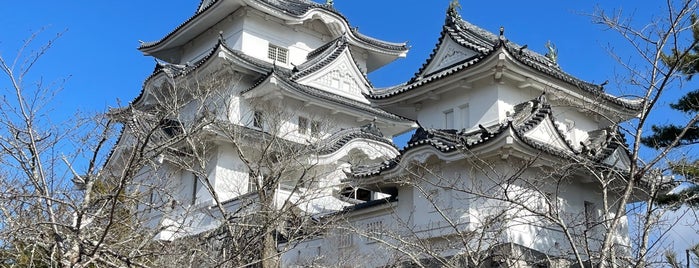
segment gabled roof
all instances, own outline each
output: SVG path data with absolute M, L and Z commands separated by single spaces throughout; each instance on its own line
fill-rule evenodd
M 479 124 L 479 130 L 466 132 L 452 129 L 433 129 L 419 128 L 413 135 L 399 157 L 369 166 L 357 167 L 352 170 L 352 175 L 356 178 L 363 178 L 377 176 L 386 171 L 397 168 L 402 160 L 409 156 L 411 152 L 420 148 L 430 147 L 436 150 L 435 154 L 452 154 L 464 150 L 468 150 L 487 145 L 491 141 L 499 139 L 504 135 L 509 135 L 516 138 L 524 145 L 552 156 L 564 159 L 579 160 L 585 159 L 601 164 L 617 150 L 627 151 L 623 135 L 618 132 L 615 127 L 601 129 L 590 132 L 588 139 L 582 143 L 582 149 L 577 149 L 565 139 L 565 135 L 558 128 L 554 128 L 556 138 L 564 142 L 566 147 L 559 147 L 551 145 L 531 137 L 531 131 L 543 124 L 555 124 L 555 120 L 550 106 L 544 94 L 537 98 L 517 105 L 513 114 L 507 122 L 486 127 Z
M 378 108 L 373 107 L 369 104 L 335 94 L 313 87 L 297 83 L 290 78 L 292 74 L 289 70 L 274 68 L 269 74 L 259 80 L 251 87 L 242 92 L 243 96 L 259 89 L 261 85 L 269 83 L 273 81 L 278 84 L 279 88 L 283 90 L 303 96 L 318 99 L 332 105 L 336 105 L 349 108 L 358 111 L 362 111 L 371 115 L 377 117 L 400 123 L 411 124 L 413 121 L 409 119 L 393 114 Z
M 307 57 L 307 61 L 295 67 L 295 68 L 291 77 L 292 80 L 297 80 L 313 73 L 321 69 L 336 60 L 341 54 L 347 50 L 350 50 L 349 44 L 347 39 L 347 35 L 344 35 L 328 43 L 309 53 Z M 370 85 L 370 81 L 365 74 L 361 73 L 363 81 L 364 82 Z M 356 60 L 352 63 L 358 68 Z
M 375 100 L 386 99 L 408 92 L 425 85 L 460 72 L 466 71 L 484 62 L 489 58 L 496 56 L 501 52 L 505 52 L 516 61 L 533 70 L 564 82 L 600 98 L 628 109 L 637 110 L 641 109 L 642 101 L 635 99 L 630 99 L 614 96 L 605 92 L 603 86 L 587 82 L 565 72 L 556 63 L 545 56 L 529 50 L 524 46 L 519 45 L 506 39 L 504 35 L 504 29 L 501 29 L 500 35 L 496 35 L 472 24 L 462 19 L 454 9 L 450 8 L 447 12 L 446 19 L 438 42 L 433 51 L 414 77 L 404 84 L 371 92 L 368 97 Z M 440 69 L 427 71 L 431 63 L 437 60 L 435 56 L 447 39 L 451 40 L 466 49 L 475 52 L 474 56 L 462 60 L 452 65 L 445 66 Z

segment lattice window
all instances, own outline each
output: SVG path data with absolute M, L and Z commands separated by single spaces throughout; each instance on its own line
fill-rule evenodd
M 344 248 L 351 247 L 353 243 L 353 238 L 352 233 L 342 233 L 344 234 L 340 234 L 338 238 L 338 247 L 340 248 Z
M 368 242 L 370 243 L 375 242 L 376 242 L 375 239 L 378 240 L 382 239 L 384 230 L 383 221 L 379 220 L 377 221 L 370 222 L 366 224 L 366 229 L 367 233 L 370 238 Z
M 268 58 L 275 61 L 282 63 L 287 63 L 288 61 L 288 49 L 278 46 L 271 44 L 269 44 L 268 49 Z

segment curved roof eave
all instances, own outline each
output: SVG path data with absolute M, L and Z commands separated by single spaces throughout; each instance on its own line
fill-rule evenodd
M 157 63 L 154 72 L 144 80 L 141 91 L 137 97 L 129 103 L 136 104 L 142 99 L 146 86 L 155 79 L 161 78 L 165 76 L 172 78 L 177 78 L 185 76 L 204 68 L 215 60 L 222 57 L 217 57 L 220 53 L 224 53 L 226 60 L 234 63 L 242 68 L 261 75 L 265 74 L 273 67 L 272 65 L 245 55 L 230 48 L 226 44 L 221 38 L 208 54 L 194 64 L 185 66 L 163 63 Z M 178 70 L 167 70 L 172 66 L 177 66 Z
M 150 54 L 162 49 L 175 42 L 175 47 L 183 44 L 195 36 L 207 29 L 227 16 L 242 5 L 238 0 L 215 0 L 210 3 L 204 9 L 190 17 L 158 41 L 146 42 L 141 43 L 138 49 L 145 54 Z M 189 30 L 193 30 L 196 32 L 189 38 L 183 38 L 186 40 L 179 40 L 180 43 L 176 43 L 178 41 L 176 37 Z M 227 9 L 219 7 L 227 4 L 231 7 Z
M 371 134 L 360 132 L 348 133 L 340 137 L 340 139 L 334 140 L 326 146 L 322 147 L 319 153 L 318 160 L 324 163 L 330 163 L 335 162 L 346 156 L 351 151 L 357 149 L 363 152 L 368 157 L 372 159 L 377 159 L 381 158 L 386 159 L 392 159 L 400 155 L 399 151 L 391 141 Z
M 191 29 L 198 33 L 204 31 L 242 6 L 247 5 L 254 5 L 270 14 L 274 15 L 290 24 L 298 24 L 310 19 L 319 19 L 327 24 L 332 20 L 339 22 L 341 29 L 337 29 L 337 36 L 347 32 L 352 38 L 353 44 L 369 50 L 380 52 L 397 56 L 404 55 L 408 50 L 407 43 L 393 43 L 369 37 L 359 33 L 349 25 L 347 19 L 332 8 L 325 5 L 314 3 L 305 3 L 306 6 L 292 10 L 260 0 L 214 0 L 200 11 L 196 13 L 165 36 L 158 41 L 142 43 L 139 48 L 142 52 L 149 54 L 168 47 L 169 44 L 174 44 L 174 46 L 178 46 L 194 37 L 186 37 L 178 43 L 177 37 Z M 328 27 L 330 30 L 334 27 Z

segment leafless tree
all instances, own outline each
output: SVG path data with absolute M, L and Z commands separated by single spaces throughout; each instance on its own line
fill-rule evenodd
M 626 145 L 630 161 L 628 170 L 615 168 L 616 163 L 602 163 L 583 157 L 552 159 L 546 153 L 525 157 L 490 155 L 462 147 L 459 152 L 465 157 L 450 164 L 470 168 L 467 173 L 479 178 L 478 182 L 466 177 L 457 176 L 437 158 L 400 164 L 401 175 L 389 176 L 378 184 L 409 188 L 427 201 L 440 226 L 426 227 L 415 224 L 419 211 L 413 211 L 414 217 L 400 217 L 391 205 L 385 205 L 386 217 L 380 230 L 362 220 L 349 219 L 337 229 L 351 231 L 364 239 L 378 242 L 385 251 L 398 256 L 396 263 L 408 262 L 420 267 L 438 266 L 459 267 L 466 263 L 475 267 L 492 264 L 499 249 L 506 257 L 501 265 L 509 266 L 541 264 L 584 267 L 639 267 L 677 265 L 678 261 L 662 257 L 667 248 L 662 239 L 677 222 L 662 216 L 669 210 L 657 204 L 658 198 L 682 181 L 669 177 L 669 162 L 684 154 L 683 147 L 674 146 L 682 141 L 683 136 L 678 136 L 671 146 L 652 152 L 641 144 L 650 124 L 665 116 L 658 108 L 662 101 L 673 97 L 673 92 L 687 90 L 688 84 L 682 81 L 682 61 L 663 62 L 663 55 L 676 51 L 678 55 L 688 55 L 697 44 L 692 37 L 693 20 L 697 7 L 697 1 L 666 1 L 666 9 L 649 23 L 636 24 L 621 12 L 610 14 L 602 10 L 592 15 L 593 21 L 618 32 L 628 44 L 614 44 L 616 48 L 623 47 L 634 53 L 630 60 L 620 56 L 615 57 L 627 71 L 617 83 L 622 94 L 642 98 L 642 107 L 637 117 L 615 129 L 609 129 L 608 137 L 621 145 Z M 546 254 L 499 247 L 504 240 L 500 235 L 508 229 L 529 226 L 544 236 L 557 237 L 558 241 L 549 241 L 552 250 Z M 589 190 L 599 194 L 598 207 L 570 210 L 565 196 L 569 193 L 565 186 L 581 180 L 588 180 Z M 469 215 L 470 211 L 458 211 L 459 205 L 443 203 L 446 198 L 465 207 L 474 204 L 491 213 L 474 215 L 479 221 L 463 221 L 464 215 Z M 593 107 L 559 101 L 556 105 L 585 110 L 613 122 L 619 115 L 600 112 Z M 425 229 L 447 228 L 449 235 L 431 239 L 425 238 Z M 695 115 L 683 122 L 683 135 L 694 126 L 699 118 Z M 367 184 L 362 186 L 377 189 L 382 186 Z M 630 241 L 623 240 L 631 229 Z M 469 229 L 465 225 L 477 226 Z
M 164 63 L 159 64 L 154 83 L 149 83 L 142 96 L 127 106 L 111 110 L 105 115 L 54 124 L 50 116 L 51 98 L 59 88 L 52 88 L 40 81 L 29 81 L 33 65 L 47 52 L 58 36 L 43 46 L 35 48 L 38 33 L 26 41 L 14 59 L 0 58 L 0 63 L 9 88 L 0 111 L 0 160 L 2 164 L 0 241 L 2 266 L 139 267 L 162 266 L 246 266 L 277 267 L 278 257 L 286 249 L 277 247 L 282 241 L 290 249 L 298 240 L 314 236 L 317 223 L 300 208 L 320 195 L 309 187 L 329 171 L 318 167 L 313 155 L 326 148 L 317 142 L 292 140 L 284 136 L 290 130 L 280 125 L 293 116 L 275 104 L 252 100 L 249 105 L 256 108 L 240 116 L 253 125 L 232 123 L 227 117 L 230 112 L 230 93 L 236 90 L 241 75 L 233 71 L 199 72 Z M 243 185 L 233 184 L 223 188 L 211 173 L 224 144 L 245 167 Z M 208 217 L 215 223 L 202 233 L 193 229 L 193 223 Z M 192 201 L 182 199 L 183 183 L 201 191 L 195 192 Z M 253 111 L 265 110 L 263 119 Z

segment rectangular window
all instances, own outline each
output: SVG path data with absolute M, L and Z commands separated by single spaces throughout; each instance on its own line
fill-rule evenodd
M 379 240 L 383 238 L 384 229 L 383 224 L 383 223 L 380 219 L 379 221 L 369 222 L 366 226 L 367 234 L 369 237 L 368 243 L 376 242 L 376 240 Z
M 597 221 L 597 209 L 595 204 L 591 202 L 585 201 L 584 204 L 585 222 L 588 229 L 592 228 L 596 225 Z
M 255 127 L 261 129 L 263 128 L 264 121 L 263 114 L 261 111 L 254 111 L 253 120 L 253 127 Z
M 288 61 L 288 49 L 278 46 L 271 44 L 269 44 L 268 51 L 268 58 L 274 61 L 276 61 L 282 63 L 287 63 Z
M 454 129 L 454 112 L 453 110 L 449 110 L 444 112 L 444 119 L 445 125 L 444 123 L 445 129 Z
M 298 117 L 298 133 L 301 134 L 307 134 L 308 130 L 308 119 L 304 117 Z
M 251 172 L 248 177 L 248 193 L 251 193 L 256 192 L 259 184 L 258 178 Z
M 338 244 L 339 248 L 346 248 L 352 246 L 353 242 L 353 238 L 352 233 L 343 233 L 339 235 L 339 239 Z
M 469 104 L 465 104 L 459 107 L 460 111 L 460 116 L 461 116 L 460 120 L 462 124 L 461 128 L 468 129 L 471 127 L 470 122 Z

